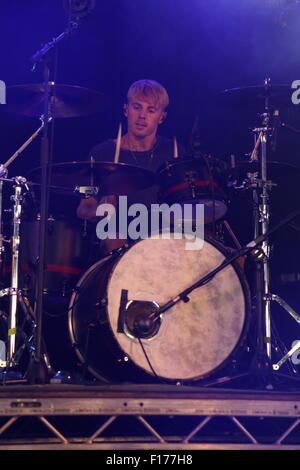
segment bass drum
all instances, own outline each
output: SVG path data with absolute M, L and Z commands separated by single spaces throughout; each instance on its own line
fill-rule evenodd
M 120 255 L 114 254 L 94 264 L 81 278 L 71 298 L 69 309 L 69 332 L 73 346 L 82 364 L 93 376 L 108 382 L 155 382 L 163 380 L 178 382 L 193 382 L 208 376 L 229 362 L 238 350 L 246 336 L 248 328 L 250 312 L 250 298 L 248 286 L 244 276 L 236 265 L 232 264 L 221 271 L 210 281 L 190 293 L 188 302 L 180 301 L 161 316 L 159 326 L 153 334 L 146 338 L 137 338 L 127 329 L 120 329 L 120 309 L 121 295 L 128 291 L 128 306 L 132 300 L 154 302 L 161 306 L 168 302 L 223 262 L 226 258 L 224 247 L 212 239 L 201 240 L 203 248 L 193 250 L 187 249 L 187 239 L 174 237 L 169 239 L 153 238 L 139 240 Z M 125 325 L 133 320 L 126 317 L 127 310 L 125 316 Z

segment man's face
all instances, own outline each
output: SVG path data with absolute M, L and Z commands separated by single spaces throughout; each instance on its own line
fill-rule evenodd
M 158 125 L 162 123 L 164 119 L 166 114 L 159 105 L 149 101 L 145 101 L 145 98 L 133 97 L 128 103 L 124 105 L 124 111 L 127 118 L 128 126 L 128 132 L 132 134 L 138 138 L 146 138 L 144 137 L 155 135 L 157 131 Z

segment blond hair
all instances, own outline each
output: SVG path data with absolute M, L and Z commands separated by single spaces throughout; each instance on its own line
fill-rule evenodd
M 133 83 L 130 87 L 127 94 L 127 98 L 128 102 L 137 97 L 141 98 L 141 97 L 151 101 L 156 105 L 160 107 L 164 110 L 166 109 L 169 103 L 169 97 L 167 92 L 165 88 L 161 84 L 156 81 L 152 80 L 145 79 L 143 80 L 139 80 Z

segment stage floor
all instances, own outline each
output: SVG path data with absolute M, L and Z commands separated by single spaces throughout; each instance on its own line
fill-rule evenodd
M 166 385 L 162 384 L 89 384 L 85 385 L 67 384 L 45 384 L 39 385 L 19 384 L 13 385 L 7 384 L 0 387 L 0 450 L 19 449 L 61 449 L 65 450 L 116 449 L 187 449 L 300 449 L 300 387 L 296 380 L 291 390 L 276 390 L 271 387 L 259 390 L 229 388 Z

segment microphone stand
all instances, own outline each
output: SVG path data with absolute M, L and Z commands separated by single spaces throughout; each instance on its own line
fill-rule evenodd
M 39 243 L 39 260 L 37 268 L 37 280 L 36 293 L 35 314 L 36 324 L 33 355 L 27 371 L 26 376 L 30 383 L 44 383 L 48 381 L 46 369 L 41 361 L 42 357 L 42 328 L 43 306 L 43 292 L 45 272 L 46 229 L 48 210 L 49 178 L 49 137 L 48 135 L 49 121 L 56 116 L 51 116 L 50 77 L 50 68 L 48 62 L 48 54 L 57 44 L 75 31 L 78 27 L 79 23 L 76 19 L 69 22 L 67 29 L 57 37 L 53 39 L 44 46 L 31 57 L 34 64 L 32 70 L 34 71 L 38 62 L 43 62 L 44 88 L 44 122 L 41 146 L 41 155 L 40 159 L 41 167 L 41 183 L 40 206 Z
M 163 313 L 167 312 L 171 308 L 180 301 L 187 302 L 189 301 L 188 295 L 197 288 L 201 287 L 208 282 L 218 273 L 232 263 L 241 256 L 245 256 L 254 251 L 254 256 L 261 255 L 262 251 L 259 247 L 272 234 L 279 230 L 282 227 L 286 225 L 300 214 L 300 207 L 294 211 L 287 216 L 272 228 L 263 234 L 260 235 L 255 239 L 251 241 L 245 246 L 240 249 L 232 256 L 226 260 L 210 272 L 197 281 L 189 287 L 180 293 L 173 299 L 162 306 L 158 309 L 155 316 L 158 317 Z

